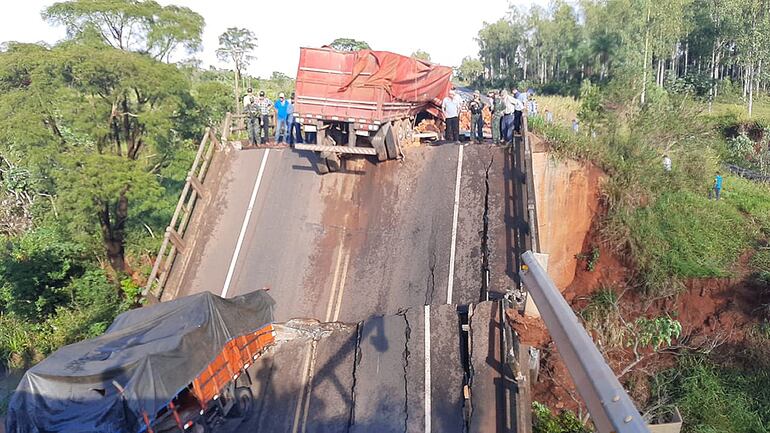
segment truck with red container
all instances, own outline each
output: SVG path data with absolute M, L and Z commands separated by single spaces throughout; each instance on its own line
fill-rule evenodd
M 451 89 L 451 68 L 385 51 L 364 50 L 344 52 L 326 48 L 301 48 L 297 74 L 294 107 L 295 121 L 301 124 L 305 133 L 316 133 L 315 144 L 295 144 L 296 149 L 320 152 L 319 173 L 340 170 L 340 155 L 372 155 L 379 161 L 399 159 L 402 155 L 401 144 L 412 140 L 415 122 L 419 116 L 427 115 L 442 118 L 441 103 Z

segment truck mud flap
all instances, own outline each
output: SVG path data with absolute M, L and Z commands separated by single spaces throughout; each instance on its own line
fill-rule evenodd
M 394 127 L 387 123 L 387 129 L 385 133 L 385 145 L 387 153 L 388 158 L 393 160 L 398 159 L 398 154 L 399 142 L 398 133 Z
M 388 153 L 386 148 L 385 139 L 387 133 L 390 128 L 390 124 L 386 123 L 379 129 L 375 136 L 371 139 L 372 145 L 376 152 L 377 157 L 380 162 L 384 161 L 388 159 Z

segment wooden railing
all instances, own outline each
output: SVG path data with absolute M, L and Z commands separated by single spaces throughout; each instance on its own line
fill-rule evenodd
M 222 125 L 222 133 L 220 137 L 216 136 L 215 130 L 210 127 L 206 128 L 184 186 L 171 221 L 165 232 L 164 238 L 145 287 L 142 294 L 146 300 L 150 295 L 157 300 L 161 299 L 166 282 L 177 254 L 184 252 L 187 246 L 185 235 L 197 201 L 206 198 L 205 178 L 208 171 L 215 148 L 223 149 L 229 137 L 232 123 L 232 113 L 227 113 Z

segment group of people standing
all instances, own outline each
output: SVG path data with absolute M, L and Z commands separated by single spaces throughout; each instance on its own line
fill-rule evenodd
M 445 119 L 445 141 L 460 142 L 459 121 L 460 112 L 465 108 L 470 112 L 471 118 L 470 131 L 472 140 L 476 142 L 483 142 L 483 134 L 484 122 L 483 111 L 488 105 L 492 115 L 492 138 L 494 143 L 512 143 L 514 134 L 520 134 L 523 114 L 525 108 L 533 115 L 537 114 L 537 103 L 533 98 L 528 100 L 528 92 L 520 92 L 515 87 L 510 94 L 506 89 L 499 92 L 491 91 L 487 94 L 488 102 L 482 101 L 480 91 L 475 91 L 471 100 L 466 103 L 457 91 L 453 88 L 448 95 L 442 102 L 442 108 Z
M 259 96 L 254 96 L 252 88 L 248 88 L 243 100 L 243 108 L 247 118 L 247 126 L 250 145 L 266 144 L 270 136 L 269 130 L 271 122 L 274 126 L 274 137 L 275 143 L 283 143 L 285 139 L 289 144 L 302 143 L 301 125 L 294 120 L 294 93 L 288 100 L 283 93 L 279 93 L 278 98 L 275 102 L 266 97 L 264 91 L 259 91 Z M 270 120 L 274 116 L 274 123 Z

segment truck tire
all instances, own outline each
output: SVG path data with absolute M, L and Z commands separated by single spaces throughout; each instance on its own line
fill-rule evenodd
M 396 124 L 400 122 L 395 122 L 394 125 L 388 128 L 385 135 L 385 143 L 388 156 L 388 159 L 394 160 L 398 158 L 399 140 L 397 129 L 400 127 Z
M 378 161 L 383 162 L 388 159 L 387 150 L 385 144 L 385 138 L 386 128 L 389 128 L 389 124 L 384 124 L 371 140 L 372 146 L 376 151 Z
M 233 417 L 248 418 L 253 412 L 254 401 L 252 392 L 249 387 L 236 387 L 234 395 L 234 405 L 231 413 Z
M 315 163 L 317 172 L 322 175 L 327 174 L 329 171 L 326 158 L 320 155 L 318 159 Z
M 341 170 L 341 163 L 339 155 L 335 154 L 331 154 L 330 156 L 326 158 L 326 163 L 329 172 L 337 172 Z

